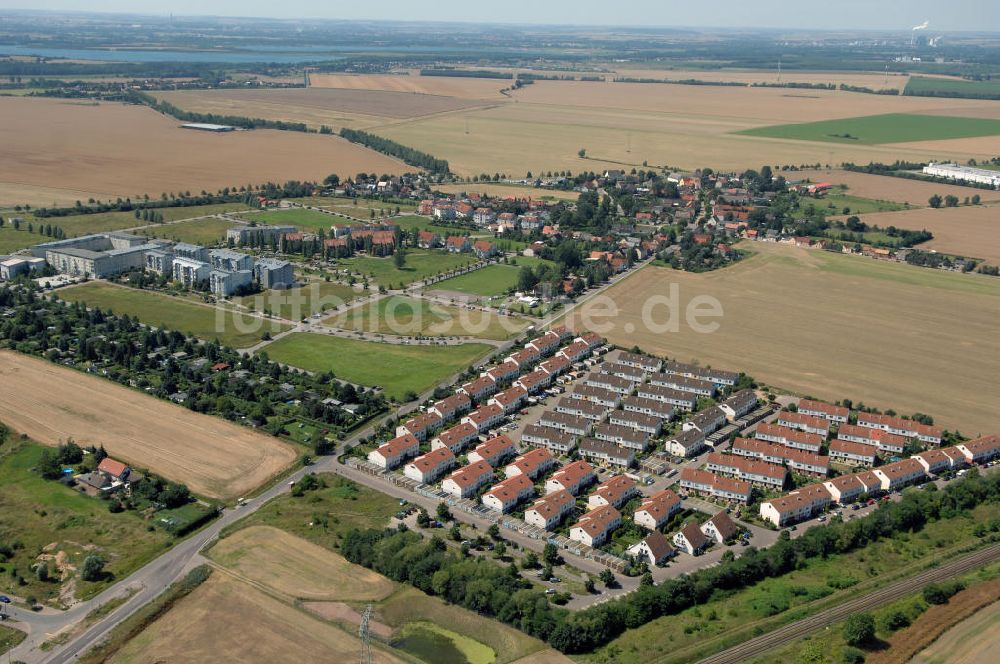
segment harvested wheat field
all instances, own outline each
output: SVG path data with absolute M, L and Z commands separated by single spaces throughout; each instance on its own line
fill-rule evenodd
M 448 96 L 377 90 L 351 89 L 298 88 L 293 89 L 219 90 L 172 91 L 155 93 L 158 97 L 186 110 L 203 113 L 227 114 L 304 123 L 317 128 L 323 124 L 338 128 L 342 126 L 361 126 L 390 119 L 409 119 L 441 113 L 483 106 L 485 102 Z
M 119 664 L 149 662 L 153 653 L 156 662 L 173 664 L 183 662 L 267 662 L 295 664 L 302 662 L 350 662 L 358 660 L 361 648 L 359 639 L 355 635 L 316 618 L 227 575 L 217 572 L 121 648 L 109 661 Z M 373 647 L 373 661 L 385 664 L 403 661 L 386 652 L 376 643 Z
M 779 77 L 776 69 L 758 70 L 737 69 L 709 70 L 631 69 L 617 66 L 614 76 L 633 78 L 648 78 L 664 80 L 684 80 L 691 79 L 703 81 L 774 84 L 779 82 Z M 780 83 L 805 83 L 838 85 L 843 84 L 876 89 L 904 89 L 910 75 L 891 72 L 887 78 L 884 72 L 822 71 L 803 71 L 786 69 L 780 74 Z
M 934 664 L 947 662 L 951 664 L 974 664 L 995 661 L 995 657 L 989 655 L 1000 643 L 1000 600 L 1000 580 L 994 580 L 975 583 L 955 595 L 945 604 L 932 606 L 917 618 L 912 625 L 895 633 L 888 639 L 889 647 L 872 655 L 868 660 L 873 664 Z
M 600 97 L 608 106 L 582 104 L 551 94 L 551 103 L 511 103 L 371 127 L 370 131 L 448 160 L 453 170 L 462 175 L 501 172 L 516 176 L 550 170 L 596 171 L 608 168 L 651 167 L 742 169 L 748 166 L 884 162 L 969 157 L 980 159 L 996 156 L 984 150 L 966 155 L 928 149 L 915 149 L 889 145 L 864 145 L 814 142 L 736 134 L 746 129 L 776 123 L 766 119 L 772 113 L 800 122 L 824 114 L 833 104 L 820 99 L 805 100 L 815 105 L 809 110 L 789 104 L 787 111 L 773 90 L 737 88 L 710 88 L 735 95 L 763 96 L 769 104 L 756 106 L 741 97 L 704 99 L 695 104 L 656 104 L 636 95 L 636 106 L 645 104 L 653 108 L 630 108 L 628 97 L 615 107 L 614 87 L 628 88 L 630 84 L 579 84 L 611 89 L 606 97 Z M 678 100 L 696 86 L 666 86 L 631 84 L 644 90 L 664 88 L 679 92 Z M 851 115 L 847 104 L 836 115 Z M 579 158 L 579 149 L 586 149 L 586 158 Z M 531 88 L 557 83 L 544 81 Z
M 498 90 L 511 86 L 512 80 L 464 77 L 420 76 L 418 72 L 408 75 L 310 74 L 309 83 L 311 88 L 333 88 L 349 90 L 380 90 L 428 95 L 438 95 L 463 99 L 486 100 L 496 101 L 506 99 Z
M 393 592 L 393 583 L 372 571 L 350 563 L 340 555 L 282 530 L 267 526 L 253 526 L 238 531 L 218 542 L 209 552 L 210 558 L 244 580 L 277 592 L 292 600 L 299 599 L 318 601 L 373 601 L 383 599 Z
M 821 169 L 795 171 L 783 173 L 787 179 L 796 181 L 808 179 L 814 182 L 826 182 L 847 185 L 847 193 L 856 196 L 921 206 L 926 205 L 929 198 L 935 194 L 942 196 L 951 195 L 957 196 L 960 200 L 978 194 L 983 201 L 1000 200 L 1000 191 L 945 184 L 887 176 L 860 173 L 835 169 Z
M 44 444 L 55 445 L 72 438 L 81 445 L 104 445 L 109 454 L 139 468 L 146 468 L 171 480 L 186 483 L 193 492 L 210 498 L 227 500 L 248 493 L 286 469 L 297 457 L 296 451 L 289 445 L 277 439 L 208 415 L 203 415 L 124 387 L 113 382 L 19 353 L 0 350 L 0 419 L 13 428 Z
M 493 197 L 505 197 L 540 199 L 551 198 L 555 199 L 576 201 L 579 196 L 579 192 L 494 183 L 469 183 L 467 184 L 451 184 L 435 185 L 433 190 L 448 194 L 476 193 Z
M 884 227 L 892 226 L 913 230 L 928 230 L 934 234 L 933 240 L 916 246 L 921 250 L 934 250 L 962 256 L 978 258 L 994 265 L 1000 265 L 1000 206 L 961 206 L 956 208 L 926 208 L 902 211 L 859 215 L 863 222 Z M 832 217 L 837 220 L 843 217 Z
M 122 197 L 146 194 L 157 197 L 163 192 L 214 190 L 222 187 L 292 180 L 321 180 L 334 171 L 345 178 L 359 172 L 402 173 L 412 169 L 401 162 L 335 136 L 268 130 L 240 131 L 221 134 L 183 129 L 180 122 L 144 107 L 112 103 L 93 104 L 57 99 L 5 97 L 0 98 L 0 144 L 5 158 L 0 161 L 0 192 L 14 184 L 24 187 L 45 187 L 34 201 L 0 201 L 49 205 L 57 192 L 65 192 L 74 199 L 84 197 L 77 192 L 110 192 Z
M 724 369 L 743 370 L 776 387 L 831 400 L 848 398 L 884 409 L 893 408 L 902 413 L 924 412 L 932 415 L 940 425 L 970 435 L 1000 430 L 996 406 L 1000 401 L 1000 336 L 995 332 L 1000 308 L 1000 279 L 978 275 L 964 275 L 782 245 L 755 243 L 741 246 L 757 254 L 732 267 L 699 275 L 654 267 L 642 269 L 604 293 L 618 307 L 616 316 L 592 318 L 608 327 L 589 326 L 615 343 Z M 671 285 L 677 285 L 680 314 L 677 332 L 644 324 L 642 308 L 654 305 L 654 296 L 670 296 Z M 722 317 L 701 319 L 705 323 L 719 323 L 714 333 L 698 333 L 685 322 L 685 309 L 697 295 L 715 298 L 722 307 Z M 580 331 L 583 313 L 599 313 L 597 298 L 569 316 L 574 327 Z M 651 310 L 653 324 L 662 325 L 668 321 L 669 305 L 660 303 Z

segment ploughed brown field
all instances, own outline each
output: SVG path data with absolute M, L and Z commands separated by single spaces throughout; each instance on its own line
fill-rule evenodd
M 1000 431 L 997 406 L 1000 401 L 1000 335 L 996 334 L 1000 302 L 1000 280 L 982 275 L 966 275 L 767 243 L 744 243 L 755 255 L 732 267 L 698 275 L 654 266 L 642 269 L 604 293 L 617 308 L 613 315 L 592 316 L 591 328 L 617 344 L 729 370 L 742 370 L 773 386 L 829 400 L 848 399 L 905 414 L 920 412 L 931 414 L 939 425 L 970 435 Z M 696 296 L 709 296 L 722 304 L 722 318 L 701 318 L 702 323 L 719 323 L 714 333 L 698 333 L 685 322 L 685 309 Z M 655 297 L 669 296 L 672 283 L 677 286 L 680 310 L 678 331 L 648 326 L 643 319 L 643 308 L 649 306 L 654 324 L 664 324 L 669 320 L 667 303 L 656 304 Z M 569 315 L 574 328 L 581 331 L 584 313 L 597 314 L 601 298 L 596 298 Z
M 786 172 L 782 173 L 788 180 L 801 180 L 808 179 L 814 183 L 823 182 L 847 185 L 847 193 L 855 196 L 880 200 L 886 200 L 920 206 L 925 206 L 931 196 L 937 194 L 941 196 L 954 195 L 962 201 L 966 197 L 971 197 L 978 194 L 984 202 L 1000 200 L 1000 191 L 914 180 L 896 177 L 853 172 L 836 169 L 818 169 Z
M 111 103 L 98 104 L 60 99 L 0 97 L 0 143 L 3 147 L 3 157 L 0 161 L 0 203 L 31 203 L 38 206 L 92 197 L 105 199 L 110 195 L 132 197 L 148 194 L 157 197 L 163 192 L 215 190 L 223 187 L 293 180 L 320 180 L 334 172 L 345 178 L 360 172 L 402 173 L 413 169 L 399 161 L 334 136 L 267 130 L 214 133 L 179 128 L 181 123 L 145 107 Z
M 1000 265 L 1000 205 L 964 206 L 937 209 L 929 208 L 859 215 L 863 222 L 884 227 L 893 226 L 904 229 L 929 231 L 935 236 L 931 241 L 917 245 L 920 250 L 933 250 L 961 256 L 981 259 L 993 265 Z
M 210 498 L 228 500 L 247 494 L 284 470 L 295 461 L 297 454 L 293 447 L 277 439 L 211 416 L 199 414 L 106 380 L 12 351 L 0 351 L 0 421 L 44 444 L 57 445 L 71 438 L 83 446 L 104 445 L 110 455 L 138 468 L 145 468 L 171 480 L 185 483 L 193 492 Z

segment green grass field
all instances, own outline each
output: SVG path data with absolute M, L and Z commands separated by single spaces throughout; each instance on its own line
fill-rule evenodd
M 457 235 L 473 229 L 457 226 L 451 226 L 446 224 L 436 223 L 432 220 L 422 216 L 412 215 L 403 215 L 390 219 L 391 223 L 395 223 L 402 229 L 411 231 L 414 230 L 424 230 L 438 233 L 443 238 L 449 235 Z
M 203 339 L 217 339 L 221 343 L 238 348 L 251 346 L 258 342 L 265 331 L 275 333 L 287 329 L 287 325 L 272 321 L 267 321 L 195 303 L 155 292 L 114 285 L 104 282 L 89 282 L 81 285 L 59 290 L 58 294 L 62 299 L 73 302 L 83 302 L 90 307 L 96 307 L 116 313 L 135 317 L 147 325 L 179 330 Z
M 232 222 L 214 218 L 185 221 L 172 224 L 157 225 L 142 229 L 140 233 L 149 237 L 158 238 L 207 246 L 211 246 L 222 242 L 225 238 L 227 230 L 238 226 Z
M 48 223 L 63 229 L 68 237 L 72 237 L 97 232 L 119 230 L 147 225 L 151 223 L 135 217 L 134 211 L 128 212 L 113 212 L 33 219 L 33 223 Z M 250 208 L 241 203 L 224 203 L 209 205 L 159 208 L 155 211 L 163 216 L 165 222 L 187 219 L 227 212 L 243 211 Z M 27 221 L 28 215 L 23 215 Z
M 348 223 L 344 218 L 309 209 L 299 208 L 291 208 L 283 210 L 274 210 L 255 213 L 249 213 L 241 216 L 246 219 L 255 221 L 259 224 L 292 225 L 303 231 L 317 231 L 321 229 L 327 232 L 334 223 Z
M 944 96 L 951 97 L 995 99 L 1000 98 L 1000 80 L 972 81 L 916 76 L 911 76 L 904 90 L 904 95 L 925 96 Z
M 0 656 L 20 643 L 27 637 L 25 633 L 12 628 L 0 625 Z
M 429 250 L 411 249 L 406 252 L 406 262 L 402 269 L 397 269 L 391 257 L 380 258 L 367 256 L 357 256 L 337 261 L 337 268 L 346 268 L 367 275 L 379 284 L 388 287 L 400 287 L 428 277 L 473 263 L 476 259 L 472 253 L 463 254 L 451 253 L 441 250 Z
M 22 227 L 22 230 L 16 230 L 7 223 L 3 228 L 0 228 L 0 254 L 6 254 L 50 240 L 50 238 L 34 233 L 30 233 Z
M 77 597 L 90 598 L 161 553 L 165 544 L 173 539 L 160 529 L 148 530 L 146 521 L 136 512 L 110 513 L 105 502 L 41 477 L 34 469 L 44 448 L 36 443 L 16 440 L 12 432 L 6 442 L 0 442 L 0 475 L 3 479 L 3 490 L 0 494 L 0 542 L 11 544 L 19 542 L 24 547 L 15 549 L 13 558 L 0 564 L 0 594 L 12 594 L 21 597 L 33 596 L 45 603 L 59 597 L 61 585 L 58 581 L 40 581 L 30 569 L 41 554 L 65 556 L 66 563 L 79 568 L 86 556 L 93 552 L 105 558 L 111 577 L 99 582 L 88 582 L 78 578 L 75 572 L 70 572 L 68 578 L 75 579 Z M 55 562 L 50 559 L 48 563 L 54 579 L 59 577 Z M 17 583 L 10 570 L 15 570 L 25 583 Z
M 508 290 L 516 287 L 518 274 L 521 267 L 526 266 L 535 267 L 543 263 L 552 263 L 536 258 L 519 256 L 512 260 L 515 264 L 511 265 L 505 264 L 492 265 L 468 274 L 462 275 L 445 280 L 431 286 L 432 290 L 450 291 L 486 297 L 491 297 L 503 294 Z
M 464 368 L 489 351 L 491 347 L 483 344 L 464 344 L 456 346 L 415 346 L 384 344 L 309 333 L 296 332 L 267 345 L 263 349 L 272 360 L 311 371 L 332 371 L 339 377 L 351 382 L 369 386 L 380 385 L 389 397 L 401 398 L 409 391 L 421 393 Z
M 520 333 L 527 324 L 519 319 L 478 311 L 472 311 L 430 302 L 426 300 L 402 296 L 391 296 L 355 308 L 326 320 L 323 324 L 343 329 L 402 336 L 468 336 L 487 339 L 503 340 Z
M 1000 505 L 982 505 L 966 515 L 930 523 L 921 531 L 914 534 L 902 533 L 891 539 L 881 541 L 849 554 L 807 560 L 795 571 L 778 578 L 772 578 L 745 589 L 734 592 L 719 592 L 707 603 L 684 611 L 677 615 L 660 618 L 627 632 L 596 652 L 581 659 L 591 662 L 606 662 L 612 652 L 618 653 L 617 664 L 636 664 L 653 661 L 664 664 L 697 661 L 711 653 L 749 639 L 759 629 L 769 630 L 802 616 L 802 607 L 818 599 L 822 607 L 846 601 L 908 567 L 915 571 L 935 559 L 948 559 L 947 549 L 979 541 L 973 532 L 978 523 L 987 523 L 1000 513 Z
M 739 132 L 744 135 L 786 139 L 868 145 L 892 143 L 927 141 L 1000 135 L 1000 120 L 975 118 L 910 114 L 885 114 L 808 123 L 788 124 L 755 128 Z
M 349 286 L 331 282 L 319 281 L 310 281 L 302 286 L 284 290 L 270 290 L 259 294 L 247 296 L 239 299 L 240 304 L 257 311 L 268 311 L 287 320 L 298 321 L 313 314 L 337 307 L 343 303 L 349 303 L 364 294 Z
M 822 199 L 816 201 L 817 208 L 827 209 L 827 214 L 831 216 L 844 214 L 857 215 L 869 213 L 899 211 L 913 207 L 897 203 L 892 201 L 878 200 L 860 197 L 834 191 Z

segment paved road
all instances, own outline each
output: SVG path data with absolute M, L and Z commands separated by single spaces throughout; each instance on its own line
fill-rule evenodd
M 842 620 L 854 613 L 868 611 L 916 592 L 928 584 L 964 574 L 1000 559 L 1000 543 L 902 580 L 768 633 L 701 660 L 700 664 L 739 664 Z

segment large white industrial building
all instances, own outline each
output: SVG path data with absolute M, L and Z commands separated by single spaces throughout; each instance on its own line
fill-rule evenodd
M 969 182 L 988 185 L 994 188 L 1000 188 L 1000 171 L 991 170 L 958 165 L 953 163 L 932 163 L 923 168 L 923 173 L 932 176 L 946 178 L 958 181 Z

